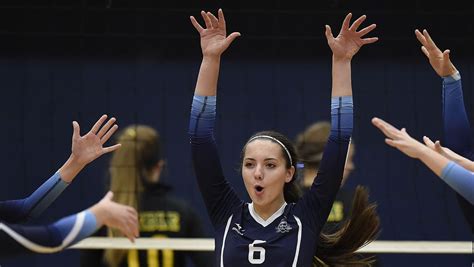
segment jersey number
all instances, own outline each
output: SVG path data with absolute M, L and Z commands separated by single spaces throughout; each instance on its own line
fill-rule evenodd
M 140 265 L 138 250 L 129 250 L 128 257 L 128 267 L 137 267 L 141 266 L 156 267 L 174 267 L 174 254 L 173 250 L 166 249 L 160 250 L 149 249 L 147 252 L 147 265 L 144 264 Z M 166 235 L 154 235 L 153 238 L 166 238 Z M 162 255 L 162 263 L 159 262 L 159 251 Z
M 266 241 L 259 240 L 255 240 L 253 243 L 249 244 L 249 248 L 248 259 L 251 264 L 260 264 L 264 263 L 265 259 L 265 249 L 262 247 L 257 247 L 256 245 L 262 244 L 266 242 Z

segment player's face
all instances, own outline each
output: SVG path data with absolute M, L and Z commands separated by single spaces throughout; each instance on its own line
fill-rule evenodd
M 288 170 L 286 160 L 284 156 L 280 145 L 269 140 L 261 139 L 257 139 L 247 144 L 242 165 L 242 175 L 247 191 L 255 206 L 261 209 L 276 210 L 281 207 L 284 201 L 284 197 L 283 190 L 285 183 L 291 181 L 294 171 L 293 166 Z

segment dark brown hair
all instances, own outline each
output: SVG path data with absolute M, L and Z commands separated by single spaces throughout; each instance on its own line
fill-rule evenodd
M 375 261 L 373 257 L 360 255 L 355 251 L 376 239 L 380 231 L 380 220 L 376 210 L 377 205 L 368 201 L 369 194 L 368 189 L 362 186 L 357 186 L 352 203 L 351 216 L 339 227 L 337 231 L 331 234 L 321 233 L 315 256 L 313 262 L 313 267 L 334 266 L 371 266 Z

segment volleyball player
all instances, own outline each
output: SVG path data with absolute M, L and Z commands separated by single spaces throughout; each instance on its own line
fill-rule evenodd
M 320 232 L 325 223 L 342 179 L 348 146 L 352 130 L 352 110 L 351 59 L 363 45 L 375 42 L 377 38 L 361 38 L 375 28 L 375 23 L 357 32 L 365 16 L 359 18 L 350 26 L 351 13 L 346 16 L 340 34 L 334 39 L 330 27 L 326 25 L 326 37 L 333 53 L 333 79 L 331 113 L 331 132 L 320 166 L 318 176 L 310 189 L 301 199 L 295 190 L 296 164 L 297 160 L 294 147 L 286 137 L 274 131 L 259 132 L 249 139 L 242 150 L 242 165 L 241 169 L 244 183 L 252 202 L 244 203 L 236 194 L 224 177 L 218 155 L 213 131 L 216 114 L 216 104 L 217 84 L 221 55 L 240 33 L 236 32 L 226 35 L 226 24 L 222 10 L 218 10 L 218 18 L 209 12 L 200 12 L 206 24 L 204 28 L 191 16 L 191 22 L 200 34 L 203 57 L 193 99 L 189 129 L 194 166 L 199 186 L 216 233 L 216 257 L 215 262 L 217 266 L 312 266 Z

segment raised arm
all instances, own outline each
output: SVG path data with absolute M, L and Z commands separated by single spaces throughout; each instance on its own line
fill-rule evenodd
M 73 130 L 71 154 L 69 158 L 57 172 L 28 197 L 24 199 L 4 201 L 0 203 L 0 218 L 10 223 L 15 223 L 23 221 L 39 216 L 64 190 L 74 179 L 79 172 L 88 164 L 102 155 L 113 151 L 119 148 L 121 144 L 117 144 L 107 148 L 103 146 L 115 131 L 119 128 L 115 123 L 115 118 L 111 118 L 105 125 L 103 125 L 107 118 L 104 114 L 95 124 L 87 134 L 80 136 L 80 126 L 75 120 L 73 123 Z
M 415 33 L 417 38 L 421 44 L 421 49 L 428 59 L 432 67 L 439 76 L 443 79 L 442 86 L 442 107 L 445 142 L 445 145 L 455 152 L 465 157 L 472 157 L 472 150 L 470 134 L 470 127 L 465 108 L 463 98 L 463 94 L 460 74 L 450 59 L 450 50 L 447 49 L 442 52 L 432 39 L 427 30 L 420 31 L 416 29 Z M 443 155 L 452 160 L 456 159 L 448 157 L 451 156 L 447 153 Z
M 218 9 L 218 19 L 210 12 L 201 11 L 201 16 L 203 17 L 205 24 L 205 28 L 202 27 L 192 15 L 190 18 L 193 25 L 200 35 L 202 53 L 203 57 L 196 85 L 195 90 L 195 95 L 204 96 L 215 96 L 217 92 L 217 83 L 219 74 L 221 54 L 226 50 L 236 37 L 240 36 L 240 33 L 234 32 L 227 36 L 226 29 L 226 23 L 223 12 L 220 8 Z
M 373 24 L 359 31 L 356 31 L 366 17 L 365 15 L 360 17 L 350 25 L 351 14 L 349 13 L 344 20 L 340 32 L 336 38 L 333 37 L 330 26 L 326 25 L 326 37 L 333 54 L 332 77 L 333 75 L 331 110 L 331 132 L 318 170 L 318 174 L 313 183 L 310 190 L 304 196 L 301 202 L 297 204 L 302 213 L 305 213 L 312 222 L 315 229 L 320 229 L 325 223 L 329 214 L 333 202 L 341 184 L 345 163 L 347 156 L 348 145 L 351 137 L 353 125 L 353 110 L 351 76 L 351 62 L 352 58 L 359 50 L 364 45 L 377 41 L 377 37 L 369 38 L 361 38 L 372 30 L 377 26 Z
M 191 15 L 191 22 L 199 33 L 201 40 L 201 46 L 203 57 L 196 85 L 191 111 L 189 129 L 192 153 L 193 164 L 200 189 L 208 211 L 215 228 L 225 223 L 232 211 L 232 208 L 239 204 L 240 200 L 230 186 L 224 177 L 214 137 L 214 128 L 216 112 L 216 105 L 217 83 L 219 73 L 220 61 L 220 57 L 234 39 L 241 34 L 235 32 L 227 36 L 226 31 L 226 24 L 222 10 L 219 9 L 217 18 L 211 13 L 202 11 L 201 14 L 205 22 L 205 29 Z
M 0 257 L 34 253 L 54 253 L 62 250 L 93 234 L 100 227 L 105 225 L 119 230 L 132 241 L 138 236 L 138 218 L 137 213 L 133 208 L 116 203 L 112 201 L 113 195 L 110 191 L 103 199 L 89 209 L 80 213 L 66 217 L 48 226 L 25 226 L 5 224 L 0 221 Z
M 345 18 L 338 36 L 334 38 L 330 25 L 325 25 L 326 29 L 325 34 L 329 45 L 333 53 L 332 62 L 332 97 L 341 96 L 352 96 L 351 73 L 351 62 L 352 58 L 359 50 L 363 45 L 373 43 L 377 41 L 378 37 L 363 38 L 366 34 L 375 29 L 376 24 L 372 24 L 358 31 L 357 30 L 366 18 L 366 15 L 361 16 L 350 25 L 350 21 L 353 15 L 350 12 Z
M 408 134 L 404 128 L 400 130 L 379 118 L 373 118 L 372 123 L 383 132 L 386 137 L 385 142 L 389 145 L 396 148 L 408 156 L 417 159 L 421 161 L 452 188 L 472 204 L 474 204 L 474 176 L 473 174 L 452 161 L 414 139 Z

